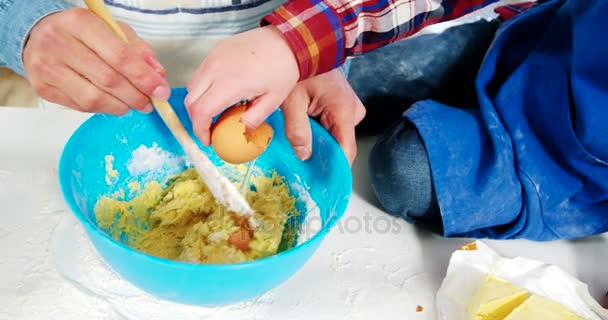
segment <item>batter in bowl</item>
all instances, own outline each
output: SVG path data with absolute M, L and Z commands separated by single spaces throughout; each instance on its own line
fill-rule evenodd
M 130 200 L 124 200 L 124 192 L 101 198 L 96 204 L 94 211 L 98 226 L 110 234 L 113 238 L 147 254 L 168 259 L 194 263 L 235 263 L 254 260 L 275 254 L 279 251 L 280 245 L 293 243 L 293 232 L 284 232 L 289 218 L 299 214 L 295 208 L 296 199 L 290 194 L 290 190 L 283 178 L 275 172 L 268 176 L 261 175 L 252 178 L 253 189 L 245 195 L 254 211 L 258 226 L 253 230 L 244 218 L 228 211 L 218 205 L 202 180 L 194 169 L 188 169 L 168 180 L 165 187 L 156 181 L 147 182 L 142 190 L 137 183 L 130 184 L 130 192 L 139 194 Z

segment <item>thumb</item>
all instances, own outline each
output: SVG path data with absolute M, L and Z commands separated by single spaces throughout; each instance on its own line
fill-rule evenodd
M 259 96 L 252 101 L 250 106 L 240 119 L 245 125 L 248 130 L 253 130 L 259 126 L 278 108 L 282 101 L 281 101 L 274 96 L 270 94 L 266 94 Z

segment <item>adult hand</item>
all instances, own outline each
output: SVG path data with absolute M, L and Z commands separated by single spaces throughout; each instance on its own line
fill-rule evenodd
M 357 151 L 355 136 L 355 127 L 364 119 L 366 111 L 363 105 L 340 70 L 336 69 L 327 73 L 319 75 L 299 83 L 286 100 L 281 108 L 284 114 L 286 135 L 296 154 L 303 161 L 310 157 L 312 149 L 312 135 L 308 117 L 319 117 L 321 125 L 331 133 L 341 146 L 350 164 L 354 161 Z
M 280 106 L 295 86 L 300 77 L 297 61 L 287 42 L 279 31 L 273 26 L 268 26 L 240 34 L 220 41 L 211 51 L 195 73 L 188 85 L 189 93 L 185 100 L 185 104 L 194 125 L 194 132 L 204 145 L 210 145 L 210 128 L 213 117 L 219 114 L 227 107 L 245 98 L 251 101 L 251 106 L 243 115 L 241 120 L 249 130 L 257 127 L 275 110 Z
M 166 100 L 170 94 L 170 87 L 165 78 L 165 71 L 156 58 L 154 51 L 125 24 L 120 25 L 129 39 L 129 44 L 113 34 L 103 21 L 86 9 L 76 8 L 49 15 L 35 25 L 24 48 L 24 65 L 28 79 L 38 95 L 50 101 L 81 111 L 115 114 L 120 115 L 125 113 L 131 108 L 148 113 L 154 109 L 149 100 L 150 96 Z

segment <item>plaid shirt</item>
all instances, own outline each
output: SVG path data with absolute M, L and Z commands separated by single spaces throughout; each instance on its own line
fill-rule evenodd
M 297 59 L 302 79 L 332 70 L 343 64 L 347 56 L 362 54 L 411 35 L 429 25 L 458 18 L 497 1 L 498 0 L 291 0 L 264 18 L 261 25 L 273 24 L 284 34 Z

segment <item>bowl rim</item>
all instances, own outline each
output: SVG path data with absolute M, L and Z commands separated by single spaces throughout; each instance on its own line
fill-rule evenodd
M 236 263 L 218 264 L 208 264 L 187 262 L 167 259 L 151 255 L 133 248 L 111 237 L 98 227 L 94 225 L 85 217 L 83 213 L 77 205 L 68 185 L 67 180 L 69 175 L 67 167 L 69 162 L 66 153 L 77 134 L 84 130 L 86 125 L 95 119 L 105 115 L 100 114 L 94 114 L 82 123 L 71 135 L 64 147 L 61 153 L 59 162 L 58 175 L 60 187 L 64 200 L 67 204 L 71 212 L 80 222 L 89 234 L 88 238 L 97 247 L 91 238 L 90 233 L 92 233 L 128 252 L 163 265 L 188 269 L 242 269 L 264 265 L 278 259 L 295 254 L 320 241 L 332 230 L 345 213 L 352 197 L 353 186 L 352 185 L 352 170 L 348 170 L 347 178 L 348 184 L 347 196 L 336 209 L 339 214 L 334 215 L 325 224 L 312 238 L 301 244 L 276 254 L 255 260 Z M 314 121 L 310 121 L 312 133 L 316 131 L 331 138 L 332 143 L 338 144 L 339 152 L 340 155 L 338 161 L 342 161 L 344 166 L 350 167 L 343 151 L 333 136 L 319 124 Z M 186 89 L 184 88 L 173 88 L 172 92 Z M 276 112 L 281 112 L 279 108 Z M 128 112 L 137 112 L 133 110 Z

